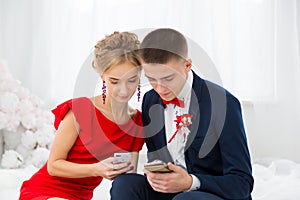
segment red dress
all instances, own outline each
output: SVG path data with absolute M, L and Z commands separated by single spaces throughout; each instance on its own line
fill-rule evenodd
M 66 159 L 71 162 L 89 164 L 98 162 L 109 157 L 112 157 L 115 152 L 131 152 L 141 150 L 144 142 L 142 125 L 141 112 L 139 111 L 133 116 L 131 120 L 121 125 L 116 124 L 104 116 L 93 104 L 90 99 L 83 97 L 67 101 L 59 105 L 56 109 L 52 110 L 55 116 L 55 120 L 54 124 L 56 129 L 57 129 L 61 121 L 69 110 L 71 109 L 80 127 L 79 136 L 70 150 Z M 37 199 L 41 200 L 53 197 L 59 197 L 74 200 L 84 200 L 91 199 L 93 195 L 93 191 L 101 182 L 103 178 L 99 177 L 73 178 L 67 178 L 52 176 L 47 172 L 47 162 L 43 167 L 28 180 L 23 182 L 20 192 L 20 200 L 28 200 Z

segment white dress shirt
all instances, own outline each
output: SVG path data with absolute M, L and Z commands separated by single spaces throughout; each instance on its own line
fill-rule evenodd
M 185 84 L 177 97 L 179 99 L 184 101 L 184 107 L 182 108 L 177 106 L 173 104 L 167 104 L 164 111 L 165 119 L 165 125 L 167 143 L 173 135 L 176 131 L 176 123 L 174 121 L 178 115 L 188 114 L 190 104 L 192 88 L 193 79 L 193 75 L 192 71 L 189 71 L 187 80 Z M 166 145 L 176 165 L 180 165 L 186 169 L 184 150 L 188 134 L 189 131 L 185 131 L 179 130 L 175 137 L 173 138 L 171 142 Z M 191 174 L 193 181 L 192 185 L 189 191 L 198 189 L 200 187 L 200 183 L 199 179 L 195 176 Z

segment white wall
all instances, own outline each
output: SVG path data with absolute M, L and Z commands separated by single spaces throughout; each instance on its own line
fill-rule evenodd
M 278 10 L 279 17 L 277 27 L 278 32 L 277 37 L 277 50 L 276 55 L 277 63 L 276 68 L 277 72 L 276 77 L 277 80 L 276 85 L 277 90 L 276 99 L 270 101 L 260 102 L 253 102 L 253 106 L 245 105 L 244 108 L 244 116 L 247 128 L 248 137 L 253 158 L 258 159 L 264 157 L 268 157 L 287 158 L 295 161 L 300 162 L 300 106 L 300 70 L 299 55 L 294 45 L 295 37 L 299 35 L 292 16 L 295 15 L 295 5 L 291 4 L 285 4 L 285 1 L 279 1 Z

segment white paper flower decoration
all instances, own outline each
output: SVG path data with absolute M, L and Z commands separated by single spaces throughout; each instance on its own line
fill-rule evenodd
M 3 154 L 3 156 L 1 162 L 1 166 L 5 168 L 16 169 L 14 168 L 19 168 L 23 163 L 23 157 L 17 152 L 13 150 L 9 150 L 7 151 Z

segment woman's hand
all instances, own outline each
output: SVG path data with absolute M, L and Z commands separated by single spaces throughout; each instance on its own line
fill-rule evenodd
M 113 163 L 114 158 L 112 157 L 110 157 L 100 162 L 93 164 L 94 165 L 93 169 L 95 174 L 95 176 L 101 176 L 109 180 L 112 180 L 119 175 L 130 171 L 130 170 L 134 169 L 134 166 L 129 162 L 114 164 Z

